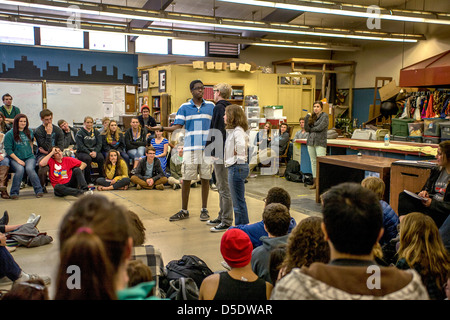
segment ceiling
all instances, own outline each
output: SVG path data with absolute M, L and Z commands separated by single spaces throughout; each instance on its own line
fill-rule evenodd
M 366 18 L 307 12 L 225 2 L 218 0 L 83 0 L 76 1 L 25 0 L 0 0 L 0 20 L 26 22 L 65 26 L 70 13 L 26 6 L 29 2 L 66 8 L 71 4 L 79 5 L 82 9 L 91 7 L 94 12 L 80 14 L 82 29 L 106 30 L 136 34 L 146 34 L 169 35 L 180 38 L 206 40 L 204 41 L 237 43 L 248 45 L 258 42 L 295 45 L 317 46 L 331 50 L 354 51 L 373 41 L 346 37 L 345 35 L 364 35 L 388 38 L 402 37 L 406 33 L 424 40 L 435 32 L 443 34 L 450 34 L 450 24 L 429 26 L 425 23 L 381 20 L 380 29 L 369 29 Z M 388 10 L 401 9 L 409 11 L 429 11 L 449 14 L 445 18 L 450 20 L 450 0 L 346 0 L 344 4 L 356 4 L 370 7 L 374 2 L 379 6 Z M 134 18 L 97 15 L 95 10 L 110 10 L 115 12 L 140 15 Z M 289 34 L 290 29 L 307 31 L 313 34 Z M 252 30 L 239 30 L 242 25 L 257 26 Z M 192 25 L 192 21 L 211 23 L 207 25 Z M 328 33 L 339 33 L 341 37 L 330 37 Z M 278 0 L 277 2 L 295 2 L 295 0 Z M 231 25 L 240 27 L 222 28 L 223 25 Z M 172 19 L 168 21 L 159 21 L 155 18 Z M 299 0 L 303 3 L 313 2 L 309 0 Z M 118 10 L 107 5 L 119 6 Z M 152 20 L 146 19 L 147 15 L 151 16 Z M 262 26 L 265 30 L 257 30 Z M 14 5 L 19 1 L 21 5 Z M 398 44 L 403 42 L 392 42 Z M 375 32 L 380 34 L 370 34 Z

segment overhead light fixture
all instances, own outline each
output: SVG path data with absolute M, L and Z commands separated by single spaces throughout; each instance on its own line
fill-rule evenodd
M 283 40 L 277 39 L 263 38 L 243 37 L 239 35 L 227 34 L 223 33 L 219 34 L 206 31 L 176 29 L 159 27 L 134 28 L 130 28 L 127 23 L 117 23 L 105 24 L 100 20 L 93 22 L 80 22 L 81 31 L 90 31 L 111 32 L 131 36 L 155 36 L 173 39 L 177 38 L 179 39 L 240 44 L 274 47 L 280 47 L 298 49 L 343 51 L 354 52 L 362 49 L 359 46 L 342 44 L 332 44 L 324 42 L 314 42 Z M 20 25 L 43 26 L 61 28 L 67 28 L 66 23 L 66 17 L 52 15 L 49 17 L 35 17 L 27 15 L 21 15 L 16 13 L 6 14 L 0 12 L 0 24 L 6 23 Z M 10 21 L 12 18 L 15 22 Z
M 108 17 L 126 19 L 133 19 L 149 21 L 205 27 L 221 29 L 244 30 L 257 31 L 271 33 L 282 33 L 286 34 L 341 38 L 365 40 L 405 42 L 415 42 L 425 38 L 420 35 L 411 35 L 411 34 L 396 36 L 387 33 L 375 32 L 342 30 L 336 31 L 330 28 L 311 28 L 307 26 L 243 20 L 184 14 L 178 13 L 153 11 L 137 8 L 77 1 L 67 1 L 63 0 L 59 1 L 37 0 L 21 0 L 17 1 L 13 0 L 0 0 L 0 4 L 5 4 L 35 8 L 101 16 Z M 67 8 L 70 4 L 71 8 Z
M 325 14 L 340 15 L 365 18 L 381 19 L 399 21 L 436 24 L 450 25 L 449 13 L 438 13 L 413 10 L 389 9 L 379 8 L 380 12 L 376 13 L 368 6 L 353 4 L 349 4 L 320 1 L 304 1 L 300 0 L 292 1 L 286 0 L 281 2 L 266 0 L 217 0 L 224 2 L 273 8 Z

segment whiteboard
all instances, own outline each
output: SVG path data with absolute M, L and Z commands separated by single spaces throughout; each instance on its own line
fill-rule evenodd
M 86 116 L 91 116 L 94 120 L 101 119 L 106 116 L 112 119 L 119 120 L 119 116 L 125 114 L 125 85 L 109 84 L 88 84 L 66 83 L 57 83 L 47 82 L 46 86 L 47 108 L 53 112 L 53 123 L 56 124 L 60 119 L 64 119 L 71 125 L 74 123 L 82 123 Z
M 39 112 L 43 109 L 43 103 L 42 82 L 40 81 L 33 82 L 19 81 L 0 81 L 0 97 L 7 93 L 11 95 L 13 99 L 13 105 L 19 108 L 22 114 L 27 115 L 29 122 L 29 128 L 37 128 L 41 123 Z M 2 106 L 3 102 L 1 102 Z

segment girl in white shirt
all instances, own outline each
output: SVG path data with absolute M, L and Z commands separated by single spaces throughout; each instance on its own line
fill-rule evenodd
M 225 145 L 225 157 L 224 155 L 225 166 L 228 170 L 228 181 L 232 198 L 235 220 L 235 225 L 244 224 L 248 224 L 249 222 L 247 207 L 245 197 L 245 180 L 249 173 L 248 154 L 248 150 L 249 138 L 246 132 L 248 129 L 248 124 L 246 116 L 241 106 L 235 105 L 230 105 L 226 107 L 224 118 L 227 134 Z

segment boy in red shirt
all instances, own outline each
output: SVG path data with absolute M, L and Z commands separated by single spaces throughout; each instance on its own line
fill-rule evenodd
M 84 177 L 83 171 L 87 165 L 76 158 L 68 157 L 63 157 L 62 151 L 57 147 L 53 147 L 50 153 L 45 156 L 38 164 L 43 167 L 47 165 L 49 166 L 49 179 L 54 189 L 55 196 L 63 197 L 69 195 L 77 197 L 86 193 L 91 194 L 93 193 L 88 187 Z

